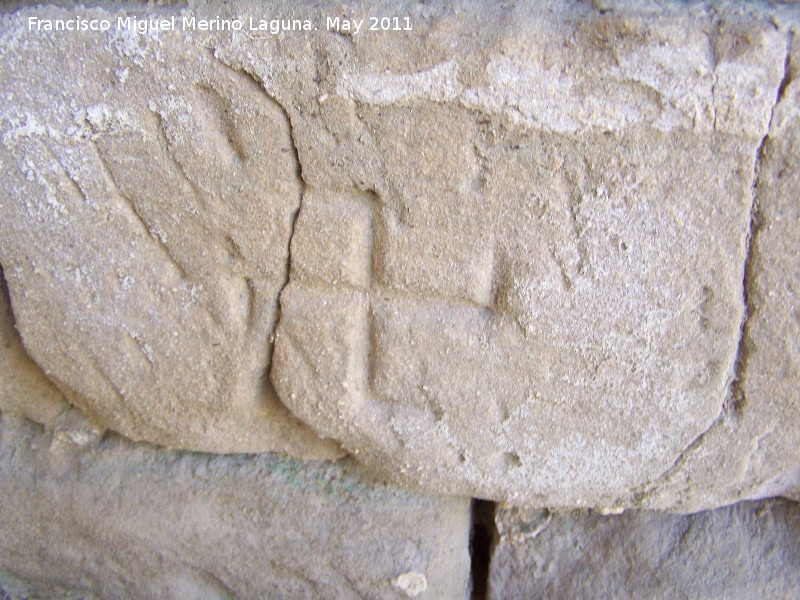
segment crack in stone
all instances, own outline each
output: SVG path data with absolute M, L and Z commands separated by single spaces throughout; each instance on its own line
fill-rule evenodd
M 712 131 L 717 131 L 717 120 L 716 97 L 716 88 L 718 81 L 718 77 L 716 72 L 718 64 L 718 59 L 716 49 L 714 44 L 714 40 L 710 34 L 706 33 L 709 43 L 712 62 L 712 67 L 711 106 L 713 121 Z
M 766 144 L 773 122 L 775 110 L 783 97 L 790 78 L 789 62 L 792 37 L 791 33 L 787 35 L 782 78 L 777 90 L 775 101 L 772 105 L 766 133 L 761 139 L 756 151 L 752 187 L 752 199 L 742 284 L 744 308 L 744 313 L 740 329 L 740 333 L 734 369 L 734 376 L 727 402 L 733 403 L 726 408 L 735 414 L 743 410 L 747 404 L 747 399 L 742 386 L 742 380 L 750 355 L 750 349 L 748 345 L 749 333 L 749 323 L 754 311 L 752 304 L 752 290 L 754 282 L 754 276 L 752 270 L 755 248 L 755 240 L 758 235 L 762 225 L 757 190 L 760 178 L 761 165 L 766 151 Z
M 292 150 L 297 167 L 296 175 L 301 187 L 298 207 L 292 214 L 290 222 L 290 232 L 287 244 L 287 264 L 286 275 L 278 295 L 280 308 L 280 298 L 284 290 L 289 284 L 292 267 L 292 244 L 295 234 L 296 222 L 300 213 L 307 190 L 307 184 L 303 174 L 297 143 L 295 137 L 295 131 L 288 113 L 284 107 L 276 101 L 276 103 L 283 111 L 289 125 Z M 280 317 L 280 312 L 279 312 L 275 327 L 277 327 Z
M 495 521 L 497 506 L 495 502 L 483 500 L 476 498 L 472 500 L 471 515 L 472 520 L 469 545 L 469 550 L 471 566 L 471 600 L 485 600 L 489 596 L 490 568 L 494 546 L 498 543 L 499 535 Z
M 269 336 L 271 343 L 267 365 L 268 373 L 265 379 L 273 391 L 275 397 L 285 406 L 275 390 L 272 372 L 276 343 L 275 336 L 282 318 L 282 305 L 281 298 L 290 281 L 292 269 L 292 244 L 294 239 L 297 220 L 301 210 L 307 189 L 307 183 L 303 174 L 303 168 L 300 159 L 295 129 L 288 111 L 285 106 L 269 93 L 260 77 L 245 68 L 237 68 L 227 63 L 212 51 L 211 53 L 212 59 L 217 61 L 226 68 L 246 76 L 254 82 L 269 100 L 275 104 L 281 111 L 289 128 L 291 148 L 296 166 L 296 176 L 300 186 L 299 200 L 297 207 L 291 214 L 289 226 L 289 235 L 287 243 L 286 266 L 285 276 L 277 295 L 277 304 L 275 320 Z
M 687 459 L 694 450 L 701 445 L 705 436 L 729 418 L 735 420 L 747 405 L 747 399 L 743 389 L 743 374 L 746 369 L 750 354 L 748 343 L 748 332 L 750 319 L 754 313 L 750 302 L 753 279 L 752 266 L 754 251 L 754 241 L 760 230 L 761 224 L 760 220 L 757 193 L 761 165 L 765 152 L 765 147 L 772 125 L 775 109 L 780 102 L 791 79 L 789 66 L 792 37 L 790 32 L 787 36 L 782 78 L 776 93 L 776 98 L 770 110 L 770 115 L 766 133 L 761 139 L 756 149 L 752 184 L 751 185 L 752 195 L 743 269 L 742 287 L 744 311 L 739 331 L 739 336 L 734 364 L 734 374 L 729 386 L 729 391 L 723 403 L 719 414 L 706 430 L 699 434 L 678 456 L 670 467 L 633 493 L 634 504 L 640 504 L 653 492 L 659 483 L 668 479 Z
M 290 281 L 292 270 L 292 245 L 296 230 L 296 223 L 302 208 L 307 189 L 307 184 L 303 174 L 294 127 L 288 112 L 285 107 L 265 91 L 264 91 L 282 111 L 290 129 L 291 150 L 297 167 L 296 176 L 300 184 L 299 202 L 296 209 L 290 217 L 289 234 L 287 243 L 286 266 L 285 276 L 277 295 L 277 309 L 272 334 L 273 341 L 269 353 L 269 379 L 273 386 L 272 377 L 273 360 L 276 346 L 275 336 L 283 314 L 282 296 Z M 252 78 L 263 88 L 262 84 L 251 74 L 246 73 Z

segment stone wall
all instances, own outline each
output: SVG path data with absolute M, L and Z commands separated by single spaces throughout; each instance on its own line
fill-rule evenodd
M 7 5 L 0 16 L 0 309 L 0 474 L 9 499 L 0 505 L 0 592 L 15 597 L 495 597 L 653 596 L 677 590 L 686 597 L 797 595 L 797 507 L 786 499 L 800 498 L 800 5 L 739 2 L 392 2 L 227 2 Z

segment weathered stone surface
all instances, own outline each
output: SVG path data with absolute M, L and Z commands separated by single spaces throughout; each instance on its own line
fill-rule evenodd
M 19 329 L 32 356 L 76 404 L 96 420 L 129 437 L 176 447 L 224 452 L 279 450 L 306 457 L 334 457 L 343 454 L 333 442 L 320 440 L 282 406 L 268 380 L 272 331 L 277 318 L 277 296 L 286 278 L 289 238 L 302 187 L 286 114 L 253 79 L 214 60 L 209 51 L 180 37 L 139 36 L 135 32 L 90 35 L 20 33 L 29 10 L 14 18 L 5 17 L 0 84 L 8 98 L 2 112 L 2 144 L 0 160 L 4 190 L 0 231 L 3 241 L 1 254 Z M 51 9 L 34 12 L 41 18 L 72 18 L 72 11 Z M 89 11 L 86 18 L 112 17 L 103 11 Z
M 689 511 L 716 505 L 723 496 L 731 499 L 769 497 L 778 494 L 800 499 L 800 312 L 800 144 L 800 42 L 794 37 L 780 101 L 775 108 L 769 134 L 764 142 L 758 170 L 751 248 L 747 264 L 746 290 L 749 314 L 740 351 L 739 378 L 721 416 L 709 430 L 662 479 L 652 484 L 642 499 L 643 505 Z
M 68 411 L 69 407 L 58 390 L 26 353 L 14 324 L 14 319 L 8 299 L 8 291 L 0 268 L 0 412 L 24 416 L 41 424 L 52 425 L 59 415 Z
M 285 103 L 298 139 L 298 150 L 307 186 L 292 242 L 290 284 L 283 293 L 272 376 L 279 394 L 296 415 L 390 477 L 436 490 L 552 506 L 633 504 L 718 419 L 734 378 L 744 305 L 742 287 L 757 157 L 784 74 L 790 35 L 764 20 L 732 12 L 715 15 L 674 6 L 655 19 L 636 12 L 601 15 L 586 5 L 567 16 L 558 4 L 505 10 L 469 4 L 431 15 L 398 53 L 396 38 L 331 45 L 316 90 L 293 91 L 297 78 L 251 60 L 232 42 L 219 56 L 256 74 Z
M 56 446 L 62 443 L 68 443 L 80 447 L 94 446 L 104 433 L 103 427 L 90 420 L 78 409 L 66 402 L 62 394 L 47 377 L 36 363 L 27 355 L 14 324 L 14 318 L 8 298 L 8 290 L 0 267 L 0 412 L 14 418 L 23 417 L 43 425 Z
M 146 598 L 465 598 L 469 584 L 469 500 L 425 496 L 368 479 L 351 460 L 335 463 L 304 462 L 274 455 L 224 457 L 167 451 L 110 436 L 90 451 L 65 443 L 55 445 L 34 426 L 2 415 L 0 419 L 0 479 L 3 483 L 3 500 L 0 504 L 0 587 L 13 597 Z
M 555 514 L 517 509 L 501 509 L 496 517 L 499 536 L 490 564 L 489 597 L 493 599 L 518 598 L 729 598 L 750 599 L 773 598 L 796 598 L 800 593 L 800 548 L 796 542 L 800 533 L 800 505 L 787 501 L 744 502 L 734 506 L 683 516 L 633 510 L 617 516 L 604 516 L 588 511 Z
M 798 457 L 758 459 L 760 466 L 733 485 L 721 484 L 714 461 L 750 462 L 751 447 L 776 421 L 753 409 L 754 426 L 731 459 L 723 442 L 684 473 L 681 469 L 729 418 L 739 392 L 755 407 L 765 384 L 744 392 L 752 368 L 741 342 L 747 260 L 754 198 L 767 183 L 756 182 L 757 162 L 781 89 L 798 8 L 726 3 L 703 5 L 526 3 L 522 6 L 465 1 L 452 4 L 382 4 L 382 11 L 411 19 L 413 32 L 327 32 L 327 17 L 368 18 L 376 9 L 369 1 L 335 9 L 299 3 L 274 3 L 268 16 L 257 2 L 193 3 L 182 15 L 216 19 L 281 16 L 311 19 L 318 31 L 281 33 L 213 31 L 55 35 L 25 31 L 28 8 L 5 18 L 0 83 L 8 101 L 1 111 L 3 188 L 0 252 L 19 329 L 31 356 L 90 417 L 132 438 L 213 451 L 283 449 L 304 456 L 330 456 L 339 451 L 296 423 L 295 416 L 389 479 L 437 491 L 553 506 L 677 506 L 686 511 L 763 493 L 788 493 Z M 769 456 L 778 457 L 786 439 L 777 423 Z M 763 371 L 764 383 L 782 373 Z

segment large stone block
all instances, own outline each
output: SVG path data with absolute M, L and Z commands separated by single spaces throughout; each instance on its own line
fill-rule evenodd
M 427 12 L 420 33 L 369 40 L 352 35 L 353 44 L 328 43 L 316 90 L 294 90 L 296 76 L 252 61 L 234 41 L 219 57 L 256 74 L 285 103 L 299 140 L 298 151 L 307 187 L 292 241 L 290 282 L 282 296 L 272 377 L 280 396 L 297 416 L 383 473 L 405 483 L 442 491 L 548 506 L 626 506 L 638 504 L 725 413 L 736 372 L 745 307 L 743 286 L 758 156 L 785 73 L 791 25 L 776 26 L 754 12 L 707 13 L 675 5 L 656 13 L 649 7 L 601 14 L 584 5 L 568 15 L 562 3 L 507 10 L 464 2 L 457 11 Z M 299 39 L 293 38 L 270 51 L 278 64 L 290 51 L 303 55 Z M 703 480 L 690 480 L 664 503 L 682 503 L 682 492 Z
M 559 514 L 508 508 L 500 510 L 496 519 L 499 536 L 491 558 L 488 597 L 494 599 L 519 598 L 562 599 L 575 598 L 731 598 L 748 599 L 797 597 L 800 592 L 800 552 L 797 541 L 800 530 L 800 505 L 786 501 L 744 502 L 734 506 L 684 516 L 634 510 L 617 516 L 604 516 L 586 510 Z
M 27 31 L 28 18 L 70 19 L 74 10 L 38 9 L 4 17 L 0 86 L 8 98 L 3 110 L 0 156 L 3 184 L 0 260 L 5 268 L 18 327 L 30 353 L 74 403 L 99 422 L 131 438 L 175 447 L 223 452 L 278 450 L 309 458 L 341 456 L 335 443 L 321 440 L 282 406 L 268 379 L 278 295 L 287 277 L 288 242 L 303 188 L 289 124 L 283 109 L 249 75 L 227 68 L 206 49 L 179 36 L 149 36 L 114 28 L 111 33 L 62 34 Z M 89 10 L 84 17 L 114 19 L 114 14 Z
M 448 598 L 464 600 L 469 589 L 469 500 L 436 497 L 403 490 L 368 478 L 350 459 L 339 463 L 305 462 L 272 454 L 224 456 L 168 451 L 110 436 L 90 449 L 82 449 L 64 439 L 43 435 L 36 426 L 0 414 L 0 479 L 3 483 L 3 500 L 0 504 L 0 588 L 15 597 L 126 598 Z
M 788 223 L 751 235 L 752 223 L 772 218 L 771 194 L 794 211 L 796 175 L 775 184 L 782 160 L 793 174 L 788 137 L 798 103 L 787 65 L 798 8 L 755 4 L 568 4 L 558 1 L 513 5 L 466 1 L 453 4 L 381 4 L 382 11 L 409 18 L 412 31 L 329 31 L 329 20 L 370 19 L 372 2 L 352 3 L 344 13 L 311 3 L 274 2 L 271 16 L 309 19 L 311 31 L 278 33 L 194 29 L 140 34 L 130 31 L 66 35 L 27 30 L 28 16 L 70 18 L 70 11 L 28 8 L 4 17 L 0 71 L 3 189 L 0 254 L 21 336 L 30 353 L 74 403 L 102 424 L 138 440 L 218 452 L 278 449 L 304 456 L 335 456 L 340 450 L 329 437 L 388 479 L 436 491 L 549 506 L 664 506 L 690 510 L 768 493 L 791 493 L 798 460 L 792 421 L 775 419 L 786 404 L 795 406 L 792 344 L 748 357 L 748 348 L 774 338 L 778 315 L 791 326 L 791 293 L 771 308 L 768 277 L 787 277 L 786 257 L 770 254 L 795 233 Z M 198 2 L 177 18 L 242 19 L 269 17 L 256 2 Z M 87 16 L 178 15 L 172 6 L 113 13 L 92 9 Z M 734 417 L 749 428 L 711 442 Z M 781 377 L 779 401 L 767 389 Z

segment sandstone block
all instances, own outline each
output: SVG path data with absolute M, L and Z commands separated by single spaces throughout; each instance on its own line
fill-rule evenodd
M 644 598 L 667 597 L 696 598 L 792 598 L 800 594 L 800 552 L 797 545 L 797 536 L 800 529 L 800 509 L 796 503 L 785 501 L 744 502 L 734 506 L 683 516 L 644 511 L 633 511 L 614 516 L 604 516 L 586 510 L 559 514 L 507 508 L 499 511 L 497 521 L 499 536 L 490 564 L 489 598 Z
M 719 419 L 661 479 L 653 482 L 641 500 L 645 506 L 673 508 L 677 505 L 686 511 L 714 506 L 722 495 L 734 500 L 744 498 L 762 498 L 780 495 L 800 499 L 800 385 L 800 248 L 797 242 L 800 237 L 800 99 L 800 43 L 794 37 L 779 100 L 772 115 L 771 126 L 760 153 L 750 247 L 745 278 L 748 315 L 741 343 L 737 381 Z
M 60 35 L 25 31 L 28 15 L 53 19 L 74 18 L 70 10 L 42 9 L 6 16 L 0 87 L 13 98 L 3 110 L 0 156 L 4 194 L 0 232 L 4 241 L 0 257 L 7 277 L 18 326 L 29 352 L 75 404 L 96 420 L 136 441 L 142 439 L 168 446 L 223 452 L 279 450 L 306 457 L 335 457 L 343 454 L 333 442 L 321 440 L 287 412 L 276 396 L 268 378 L 278 294 L 286 279 L 289 239 L 302 188 L 289 123 L 282 108 L 248 74 L 225 67 L 206 49 L 179 36 L 153 38 L 114 28 L 111 33 Z M 115 19 L 108 13 L 90 10 L 87 17 Z
M 469 585 L 469 500 L 428 496 L 370 480 L 350 459 L 336 463 L 306 462 L 271 454 L 227 456 L 172 452 L 110 436 L 89 451 L 68 443 L 55 445 L 33 425 L 0 414 L 0 478 L 3 482 L 3 501 L 0 505 L 0 587 L 13 597 L 142 598 L 466 598 Z
M 546 506 L 664 506 L 690 511 L 747 497 L 792 492 L 799 458 L 791 421 L 776 418 L 795 405 L 792 343 L 753 353 L 793 323 L 791 217 L 751 234 L 760 219 L 777 222 L 796 205 L 791 141 L 797 105 L 789 46 L 800 21 L 796 6 L 747 5 L 569 4 L 557 1 L 510 6 L 464 0 L 453 5 L 381 4 L 414 23 L 410 31 L 330 31 L 328 9 L 312 3 L 274 2 L 274 12 L 310 20 L 317 29 L 273 35 L 200 29 L 142 35 L 128 31 L 61 36 L 24 31 L 28 14 L 67 16 L 68 11 L 28 8 L 4 17 L 0 87 L 9 100 L 0 113 L 2 188 L 1 254 L 18 328 L 30 353 L 70 399 L 100 423 L 134 439 L 214 452 L 282 450 L 308 457 L 336 457 L 342 447 L 385 478 L 430 490 Z M 197 18 L 246 19 L 264 12 L 259 2 L 198 2 L 183 13 Z M 369 17 L 374 4 L 349 4 L 349 17 Z M 744 427 L 717 437 L 735 418 Z
M 233 42 L 220 58 L 255 73 L 286 105 L 298 138 L 316 141 L 297 145 L 307 186 L 292 240 L 290 282 L 282 296 L 272 377 L 279 394 L 295 415 L 390 478 L 437 491 L 552 506 L 634 505 L 722 415 L 735 375 L 745 306 L 743 285 L 758 155 L 783 78 L 790 33 L 754 14 L 721 13 L 719 17 L 673 6 L 655 19 L 646 9 L 602 15 L 584 6 L 568 18 L 561 4 L 508 11 L 465 2 L 458 13 L 434 12 L 424 22 L 424 34 L 326 46 L 328 61 L 317 92 L 293 90 L 294 77 L 258 66 Z M 322 205 L 332 227 L 349 231 L 333 237 L 318 224 Z

